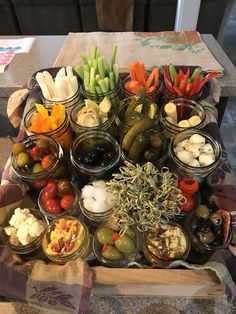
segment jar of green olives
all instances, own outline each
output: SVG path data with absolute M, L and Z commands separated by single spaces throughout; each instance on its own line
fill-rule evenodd
M 134 261 L 136 256 L 138 252 L 139 244 L 138 235 L 137 231 L 135 227 L 128 227 L 123 233 L 118 230 L 120 229 L 113 225 L 109 225 L 109 219 L 108 222 L 101 224 L 97 229 L 94 234 L 93 241 L 93 252 L 96 257 L 102 265 L 110 267 L 127 267 L 130 262 Z
M 17 176 L 28 184 L 33 188 L 37 190 L 45 186 L 48 181 L 52 178 L 60 177 L 64 171 L 62 163 L 63 155 L 63 151 L 61 147 L 58 142 L 51 138 L 47 136 L 41 135 L 33 135 L 23 139 L 20 143 L 13 144 L 11 156 L 11 161 L 13 169 Z
M 112 174 L 118 171 L 119 164 L 120 158 L 120 149 L 119 145 L 113 137 L 113 136 L 106 132 L 102 130 L 90 130 L 82 133 L 74 140 L 71 146 L 70 152 L 70 156 L 71 162 L 77 172 L 78 180 L 84 185 L 90 182 L 98 180 L 109 179 L 111 178 Z

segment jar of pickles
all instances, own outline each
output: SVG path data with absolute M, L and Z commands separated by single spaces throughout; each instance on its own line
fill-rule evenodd
M 70 113 L 70 117 L 71 125 L 76 134 L 79 134 L 84 131 L 91 130 L 97 130 L 101 129 L 110 133 L 114 133 L 115 116 L 114 109 L 111 103 L 108 98 L 104 98 L 98 105 L 94 100 L 86 99 L 82 101 L 75 106 L 73 108 Z
M 64 105 L 56 105 L 58 104 L 51 105 L 47 105 L 43 106 L 38 104 L 33 107 L 25 114 L 24 119 L 24 127 L 26 131 L 27 135 L 37 134 L 41 134 L 46 135 L 52 138 L 58 142 L 66 153 L 69 152 L 70 146 L 73 139 L 73 134 L 70 125 L 70 121 L 68 116 L 63 106 Z
M 197 179 L 201 183 L 219 164 L 222 152 L 222 148 L 219 142 L 214 139 L 214 138 L 204 131 L 192 128 L 181 132 L 172 139 L 169 146 L 169 166 L 171 170 L 182 178 L 188 177 Z
M 108 133 L 102 130 L 90 130 L 82 133 L 74 140 L 71 146 L 70 152 L 70 156 L 71 162 L 74 167 L 77 171 L 78 178 L 84 185 L 92 181 L 100 180 L 104 179 L 111 178 L 112 173 L 116 172 L 119 165 L 120 155 L 120 149 L 119 145 L 113 137 Z
M 60 145 L 54 139 L 47 136 L 41 135 L 32 135 L 13 145 L 12 150 L 11 157 L 11 161 L 13 170 L 19 178 L 26 182 L 32 187 L 36 189 L 40 189 L 45 186 L 50 179 L 60 177 L 62 174 L 62 167 L 63 151 Z
M 173 137 L 182 131 L 191 128 L 201 129 L 204 127 L 206 119 L 206 114 L 205 110 L 200 103 L 194 101 L 186 98 L 176 98 L 163 105 L 160 111 L 160 124 L 163 130 L 163 133 L 167 139 Z
M 91 240 L 90 235 L 88 229 L 84 223 L 78 219 L 71 216 L 65 216 L 52 221 L 47 228 L 43 237 L 42 246 L 44 254 L 53 262 L 59 264 L 65 264 L 67 261 L 76 259 L 77 258 L 85 259 L 89 255 L 91 251 Z

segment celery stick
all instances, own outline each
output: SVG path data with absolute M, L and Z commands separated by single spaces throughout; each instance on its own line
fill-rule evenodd
M 86 91 L 89 86 L 90 79 L 90 75 L 88 71 L 84 71 L 84 84 Z
M 115 63 L 113 66 L 113 70 L 115 79 L 114 78 L 115 85 L 117 85 L 119 80 L 119 68 L 118 64 Z
M 98 63 L 98 70 L 100 75 L 102 79 L 105 77 L 105 74 L 103 62 L 103 57 L 100 57 L 97 59 Z
M 106 84 L 104 81 L 104 79 L 102 79 L 98 81 L 98 83 L 101 89 L 102 93 L 107 93 L 108 91 Z
M 94 81 L 94 75 L 95 77 L 94 72 L 94 68 L 92 67 L 90 71 L 90 85 L 93 79 Z
M 90 71 L 89 66 L 87 64 L 83 66 L 83 71 L 86 72 L 84 71 L 89 72 Z
M 83 61 L 84 64 L 88 64 L 88 60 L 85 52 L 84 51 L 81 55 L 81 57 Z
M 105 73 L 107 76 L 110 71 L 110 66 L 106 58 L 104 56 L 103 58 L 103 62 L 105 70 Z
M 93 65 L 95 76 L 97 74 L 98 68 L 98 64 L 96 59 L 93 59 Z
M 79 76 L 80 76 L 83 81 L 84 79 L 84 72 L 82 67 L 78 66 L 76 66 L 77 67 L 74 67 L 75 72 L 76 70 L 76 74 L 77 72 Z
M 101 78 L 101 77 L 98 73 L 95 77 L 97 84 L 98 82 Z
M 106 85 L 107 90 L 109 91 L 109 79 L 110 78 L 106 77 L 104 78 L 104 82 Z
M 90 78 L 89 92 L 93 94 L 97 93 L 96 92 L 95 90 L 95 86 L 96 80 L 95 82 L 94 76 L 92 79 Z
M 92 64 L 92 60 L 88 60 L 88 65 L 91 70 Z
M 116 60 L 117 46 L 113 46 L 112 51 L 111 67 L 112 69 L 114 64 L 115 64 Z
M 101 88 L 100 87 L 96 85 L 95 88 L 97 94 L 102 94 Z
M 92 60 L 96 59 L 97 47 L 95 46 L 93 48 L 92 46 L 90 57 L 91 61 Z
M 110 91 L 114 89 L 115 87 L 114 82 L 112 77 L 109 77 L 109 87 Z

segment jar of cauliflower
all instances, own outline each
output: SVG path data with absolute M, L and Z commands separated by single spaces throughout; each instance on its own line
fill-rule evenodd
M 3 225 L 3 235 L 5 244 L 15 252 L 15 253 L 27 255 L 29 254 L 34 256 L 42 253 L 41 249 L 42 239 L 43 235 L 48 224 L 48 222 L 44 215 L 37 209 L 21 208 L 17 208 L 10 212 Z
M 189 177 L 196 178 L 200 183 L 218 166 L 222 152 L 222 148 L 219 142 L 212 138 L 209 134 L 204 131 L 195 129 L 189 129 L 181 132 L 172 139 L 170 143 L 169 150 L 169 155 L 170 169 L 181 177 Z

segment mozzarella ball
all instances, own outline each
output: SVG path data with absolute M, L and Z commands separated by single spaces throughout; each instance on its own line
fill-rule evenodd
M 196 144 L 200 144 L 204 145 L 205 143 L 205 137 L 204 137 L 199 134 L 193 134 L 189 139 L 190 143 Z
M 209 154 L 213 154 L 214 156 L 214 151 L 212 145 L 209 143 L 205 144 L 203 147 L 202 145 L 201 151 L 202 153 Z
M 105 201 L 106 197 L 107 197 L 107 193 L 105 189 L 103 188 L 98 187 L 94 187 L 94 195 L 93 193 L 95 200 L 101 201 L 99 200 Z
M 191 117 L 190 116 L 189 120 L 188 120 L 191 126 L 192 127 L 193 127 L 201 123 L 201 118 L 199 116 L 195 115 Z
M 191 152 L 194 158 L 200 157 L 199 156 L 201 152 L 201 149 L 202 145 L 200 144 L 196 144 L 188 143 L 185 148 L 187 151 Z
M 187 139 L 183 140 L 183 141 L 178 143 L 176 146 L 176 147 L 180 147 L 185 148 L 188 143 L 189 143 L 189 139 Z
M 177 154 L 177 152 L 184 150 L 184 148 L 180 146 L 176 146 L 174 149 L 175 154 Z
M 185 128 L 189 128 L 191 126 L 188 120 L 181 120 L 178 124 L 179 127 Z
M 184 150 L 177 152 L 177 154 L 176 154 L 179 160 L 180 160 L 184 163 L 189 164 L 193 161 L 193 156 L 191 152 Z
M 97 187 L 104 188 L 105 190 L 106 186 L 106 182 L 102 180 L 97 180 L 99 181 L 95 181 L 92 183 L 94 187 Z
M 95 213 L 101 213 L 107 210 L 107 207 L 104 201 L 102 200 L 98 200 L 100 201 L 96 201 L 93 203 L 92 210 Z
M 82 198 L 92 198 L 94 193 L 94 187 L 91 185 L 86 185 L 82 188 L 81 193 Z
M 89 211 L 93 211 L 93 203 L 95 202 L 93 198 L 86 198 L 83 200 L 83 204 L 85 208 Z
M 213 154 L 209 154 L 201 153 L 199 157 L 199 162 L 201 166 L 208 166 L 212 164 L 215 160 L 215 156 Z

